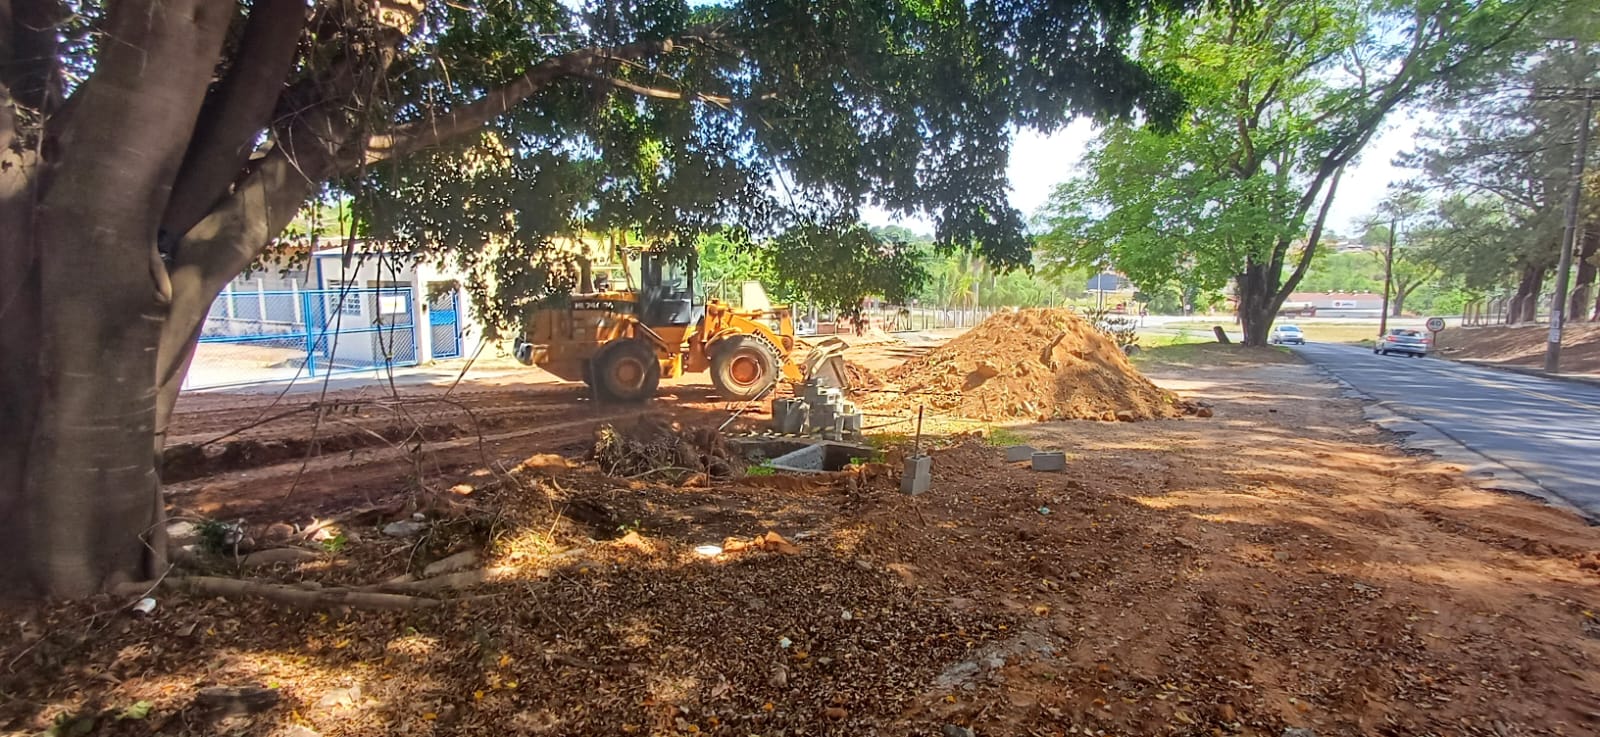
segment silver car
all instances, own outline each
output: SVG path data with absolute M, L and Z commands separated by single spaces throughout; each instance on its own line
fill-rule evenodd
M 1283 325 L 1274 328 L 1269 337 L 1269 342 L 1276 345 L 1283 344 L 1288 344 L 1305 345 L 1304 334 L 1298 326 L 1292 325 Z
M 1426 356 L 1431 346 L 1431 341 L 1422 330 L 1398 328 L 1389 330 L 1378 343 L 1374 349 L 1374 353 L 1385 355 L 1398 354 L 1420 357 Z

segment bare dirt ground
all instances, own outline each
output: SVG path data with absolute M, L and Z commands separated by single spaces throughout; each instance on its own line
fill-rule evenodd
M 349 430 L 347 446 L 307 445 L 314 409 L 248 429 L 235 459 L 197 451 L 171 498 L 178 515 L 245 520 L 252 535 L 265 538 L 270 524 L 346 515 L 319 544 L 290 537 L 305 559 L 243 571 L 266 596 L 214 596 L 197 574 L 240 575 L 232 555 L 206 556 L 153 593 L 159 607 L 146 617 L 127 612 L 130 597 L 4 611 L 16 633 L 0 644 L 0 733 L 332 735 L 412 734 L 691 735 L 1579 735 L 1600 732 L 1600 532 L 1531 500 L 1475 490 L 1453 468 L 1401 453 L 1313 371 L 1279 351 L 1180 346 L 1148 352 L 1140 366 L 1163 386 L 1214 407 L 1214 417 L 1125 423 L 1084 421 L 1011 425 L 988 436 L 1067 451 L 1066 473 L 1035 473 L 971 434 L 938 438 L 932 491 L 911 499 L 896 492 L 899 448 L 848 471 L 815 477 L 755 476 L 678 486 L 657 475 L 609 477 L 580 458 L 595 423 L 636 419 L 639 411 L 588 405 L 572 386 L 461 386 L 434 409 L 376 397 L 349 410 L 321 403 L 322 427 Z M 186 402 L 180 424 L 190 442 L 251 422 L 272 399 L 209 396 Z M 656 407 L 691 427 L 727 417 L 699 384 L 683 384 Z M 881 368 L 920 349 L 881 343 L 859 350 L 861 364 Z M 477 558 L 460 574 L 424 570 L 429 564 L 468 550 Z M 386 537 L 381 526 L 422 516 L 415 537 Z M 361 596 L 390 594 L 400 611 L 372 611 Z M 414 389 L 438 400 L 443 388 Z
M 1451 328 L 1439 333 L 1438 354 L 1451 359 L 1471 359 L 1495 363 L 1538 368 L 1543 367 L 1549 326 L 1532 325 L 1515 327 Z M 1568 323 L 1565 327 L 1562 354 L 1562 368 L 1565 372 L 1600 374 L 1600 323 Z

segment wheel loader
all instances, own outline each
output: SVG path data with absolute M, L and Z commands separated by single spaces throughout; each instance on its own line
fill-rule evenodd
M 792 310 L 788 306 L 744 311 L 714 297 L 697 306 L 694 294 L 698 259 L 648 250 L 639 253 L 638 287 L 580 289 L 561 304 L 540 307 L 529 316 L 523 334 L 514 339 L 513 356 L 523 364 L 538 367 L 568 381 L 583 381 L 602 399 L 624 402 L 642 401 L 656 395 L 660 378 L 707 370 L 718 395 L 732 401 L 755 400 L 773 391 L 779 379 L 795 383 L 817 374 L 834 386 L 848 389 L 837 339 L 813 348 L 803 367 L 794 361 L 797 347 Z

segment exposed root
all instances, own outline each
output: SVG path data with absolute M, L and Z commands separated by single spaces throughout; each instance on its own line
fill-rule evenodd
M 163 587 L 198 594 L 229 597 L 257 597 L 293 606 L 309 608 L 326 608 L 344 606 L 365 609 L 392 610 L 412 610 L 436 607 L 445 604 L 446 600 L 342 588 L 305 589 L 293 586 L 241 579 L 206 576 L 168 577 L 160 583 Z M 124 584 L 112 591 L 118 595 L 125 591 L 148 590 L 149 582 Z

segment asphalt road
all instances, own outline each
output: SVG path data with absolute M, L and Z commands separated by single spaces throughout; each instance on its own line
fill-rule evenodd
M 1374 355 L 1368 348 L 1334 344 L 1309 344 L 1295 349 L 1304 357 L 1394 412 L 1425 424 L 1474 453 L 1507 468 L 1518 477 L 1596 518 L 1600 518 L 1600 387 L 1465 365 L 1440 359 Z

